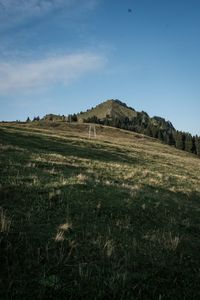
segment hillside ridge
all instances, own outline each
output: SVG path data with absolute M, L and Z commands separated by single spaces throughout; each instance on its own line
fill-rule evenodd
M 62 115 L 62 116 L 59 115 L 49 114 L 43 117 L 41 121 L 54 121 L 86 123 L 94 123 L 123 129 L 134 132 L 143 134 L 160 140 L 166 144 L 176 147 L 178 149 L 186 151 L 200 156 L 200 137 L 196 136 L 193 136 L 189 133 L 176 130 L 176 129 L 170 121 L 166 121 L 164 118 L 157 116 L 151 117 L 144 111 L 138 112 L 133 108 L 128 106 L 120 100 L 116 99 L 109 99 L 86 111 L 71 115 L 66 116 Z M 37 117 L 34 121 L 38 121 Z

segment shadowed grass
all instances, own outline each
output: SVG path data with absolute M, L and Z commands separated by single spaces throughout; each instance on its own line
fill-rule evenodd
M 198 286 L 200 277 L 200 263 L 199 259 L 200 243 L 199 233 L 200 229 L 199 215 L 200 211 L 199 160 L 193 156 L 144 138 L 139 139 L 120 131 L 115 132 L 115 138 L 108 142 L 110 130 L 104 129 L 105 139 L 102 137 L 95 141 L 60 133 L 36 132 L 32 128 L 9 126 L 0 129 L 0 154 L 1 170 L 0 174 L 1 224 L 1 288 L 3 299 L 200 299 L 200 294 Z

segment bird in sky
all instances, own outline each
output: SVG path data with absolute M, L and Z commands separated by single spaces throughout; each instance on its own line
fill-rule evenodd
M 129 13 L 132 13 L 132 9 L 130 7 L 128 10 Z

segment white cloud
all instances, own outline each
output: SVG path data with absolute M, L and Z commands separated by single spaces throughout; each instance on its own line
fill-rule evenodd
M 9 62 L 0 62 L 0 94 L 9 94 L 18 91 L 22 92 L 24 91 L 31 90 L 43 87 L 48 87 L 58 83 L 67 85 L 70 82 L 78 78 L 86 73 L 97 70 L 103 67 L 106 61 L 105 58 L 96 54 L 88 53 L 81 53 L 79 54 L 65 55 L 53 57 L 49 57 L 44 59 L 33 62 L 26 63 L 16 62 L 13 63 Z

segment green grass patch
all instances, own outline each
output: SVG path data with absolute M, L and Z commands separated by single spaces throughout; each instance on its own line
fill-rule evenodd
M 49 132 L 39 129 L 7 125 L 0 127 L 0 222 L 1 234 L 0 238 L 1 254 L 1 292 L 4 299 L 182 299 L 199 299 L 200 262 L 199 258 L 200 246 L 200 223 L 199 219 L 200 207 L 200 160 L 190 155 L 148 139 L 138 139 L 131 135 L 124 137 L 123 132 L 115 130 L 115 136 L 110 140 L 110 129 L 104 129 L 104 136 L 96 140 L 91 140 L 78 136 L 57 131 Z

